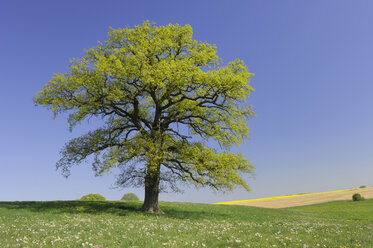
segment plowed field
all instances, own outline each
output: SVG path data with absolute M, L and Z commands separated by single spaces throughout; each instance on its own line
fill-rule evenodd
M 216 203 L 219 204 L 240 205 L 261 207 L 270 208 L 283 208 L 299 206 L 315 204 L 339 200 L 348 200 L 352 199 L 352 195 L 356 193 L 360 194 L 366 198 L 373 198 L 373 186 L 368 188 L 364 188 L 345 190 L 316 193 L 305 194 L 285 196 L 273 197 L 257 199 L 237 201 L 226 202 Z

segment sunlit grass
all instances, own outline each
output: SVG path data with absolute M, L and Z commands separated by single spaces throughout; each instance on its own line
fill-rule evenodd
M 0 202 L 0 247 L 157 247 L 329 247 L 373 247 L 373 199 L 362 202 L 343 201 L 286 209 L 266 209 L 253 207 L 161 202 L 161 207 L 166 215 L 151 215 L 140 212 L 141 202 L 82 202 L 78 201 L 40 202 Z

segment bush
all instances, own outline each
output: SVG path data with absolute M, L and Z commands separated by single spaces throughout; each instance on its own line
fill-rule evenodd
M 139 198 L 133 193 L 126 193 L 128 194 L 124 194 L 124 196 L 120 199 L 123 201 L 139 201 Z
M 87 195 L 86 195 L 79 199 L 79 200 L 84 201 L 105 201 L 106 199 L 105 197 L 99 194 L 89 194 Z
M 364 196 L 363 198 L 360 194 L 357 193 L 352 196 L 353 201 L 363 201 L 364 200 Z
M 360 188 L 366 188 L 366 186 L 360 186 Z

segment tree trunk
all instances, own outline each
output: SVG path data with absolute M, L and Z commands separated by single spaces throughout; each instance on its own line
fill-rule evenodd
M 158 167 L 154 169 L 151 169 L 151 166 L 148 166 L 147 171 L 147 173 L 145 177 L 145 197 L 144 202 L 142 207 L 142 211 L 150 213 L 164 214 L 164 212 L 159 208 L 158 201 L 159 192 L 160 172 L 160 166 L 156 166 Z

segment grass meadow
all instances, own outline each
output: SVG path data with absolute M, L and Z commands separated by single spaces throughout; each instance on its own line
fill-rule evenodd
M 153 215 L 140 212 L 141 202 L 124 202 L 116 201 L 94 202 L 70 201 L 36 202 L 0 202 L 0 247 L 93 247 L 97 248 L 110 247 L 264 247 L 298 247 L 302 248 L 315 247 L 373 247 L 373 199 L 359 202 L 345 201 L 339 201 L 307 206 L 284 209 L 269 209 L 238 206 L 161 202 L 160 206 L 166 215 Z

